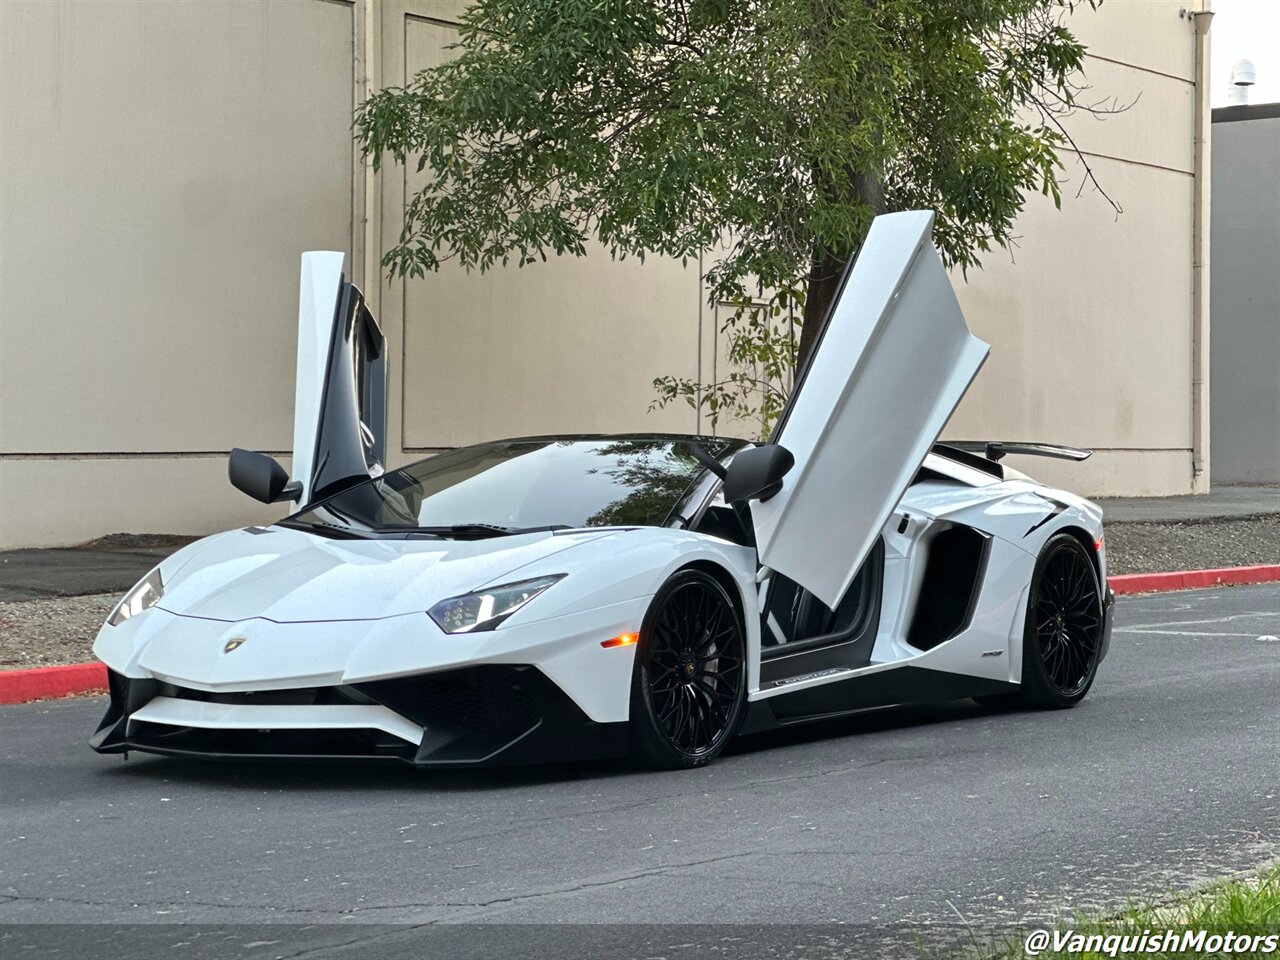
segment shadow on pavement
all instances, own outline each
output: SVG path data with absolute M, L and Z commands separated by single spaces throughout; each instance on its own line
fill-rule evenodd
M 129 780 L 161 778 L 167 782 L 233 788 L 337 792 L 424 790 L 456 793 L 497 791 L 543 785 L 639 776 L 657 778 L 685 775 L 680 771 L 650 771 L 634 767 L 627 758 L 513 767 L 480 767 L 473 769 L 416 769 L 399 761 L 230 761 L 162 757 L 134 752 L 125 760 L 104 757 L 100 776 Z M 844 739 L 894 730 L 986 717 L 1001 712 L 965 701 L 946 704 L 888 708 L 742 737 L 732 743 L 716 764 L 729 763 L 734 756 L 755 755 L 821 741 Z

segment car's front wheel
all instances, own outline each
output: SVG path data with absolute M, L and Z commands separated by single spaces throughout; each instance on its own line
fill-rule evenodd
M 720 753 L 739 727 L 745 710 L 746 685 L 745 636 L 740 617 L 729 593 L 716 578 L 701 570 L 687 569 L 675 573 L 657 592 L 642 625 L 636 655 L 631 698 L 631 736 L 633 755 L 648 766 L 671 769 L 701 766 Z

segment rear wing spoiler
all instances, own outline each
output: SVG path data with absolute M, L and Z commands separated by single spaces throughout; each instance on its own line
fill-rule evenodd
M 1075 461 L 1084 461 L 1092 455 L 1092 450 L 1048 443 L 1011 441 L 947 441 L 937 444 L 945 454 L 946 447 L 982 456 L 991 461 L 998 462 L 1009 454 L 1043 457 Z

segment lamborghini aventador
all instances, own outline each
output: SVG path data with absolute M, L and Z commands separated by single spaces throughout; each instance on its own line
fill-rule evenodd
M 1046 708 L 1071 707 L 1086 696 L 1108 647 L 1111 616 L 1100 508 L 1081 497 L 1039 484 L 1000 462 L 1009 453 L 1083 459 L 1088 451 L 1032 443 L 937 443 L 943 427 L 987 355 L 988 346 L 970 334 L 931 240 L 932 213 L 880 216 L 847 274 L 819 341 L 769 442 L 681 435 L 543 436 L 479 444 L 385 469 L 385 341 L 360 292 L 342 278 L 342 253 L 303 255 L 292 475 L 267 455 L 235 449 L 228 464 L 232 484 L 262 502 L 294 504 L 279 521 L 205 537 L 164 560 L 121 599 L 96 638 L 95 653 L 109 668 L 111 704 L 91 743 L 96 750 L 232 758 L 394 759 L 428 767 L 630 755 L 643 764 L 678 768 L 706 764 L 737 735 L 895 704 L 965 698 Z

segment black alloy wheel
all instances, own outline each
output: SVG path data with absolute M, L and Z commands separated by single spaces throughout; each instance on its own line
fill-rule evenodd
M 685 569 L 672 576 L 656 594 L 641 629 L 633 678 L 631 720 L 633 753 L 649 766 L 671 769 L 701 766 L 717 755 L 736 732 L 744 713 L 746 688 L 745 637 L 740 617 L 729 593 L 716 578 L 699 569 Z

